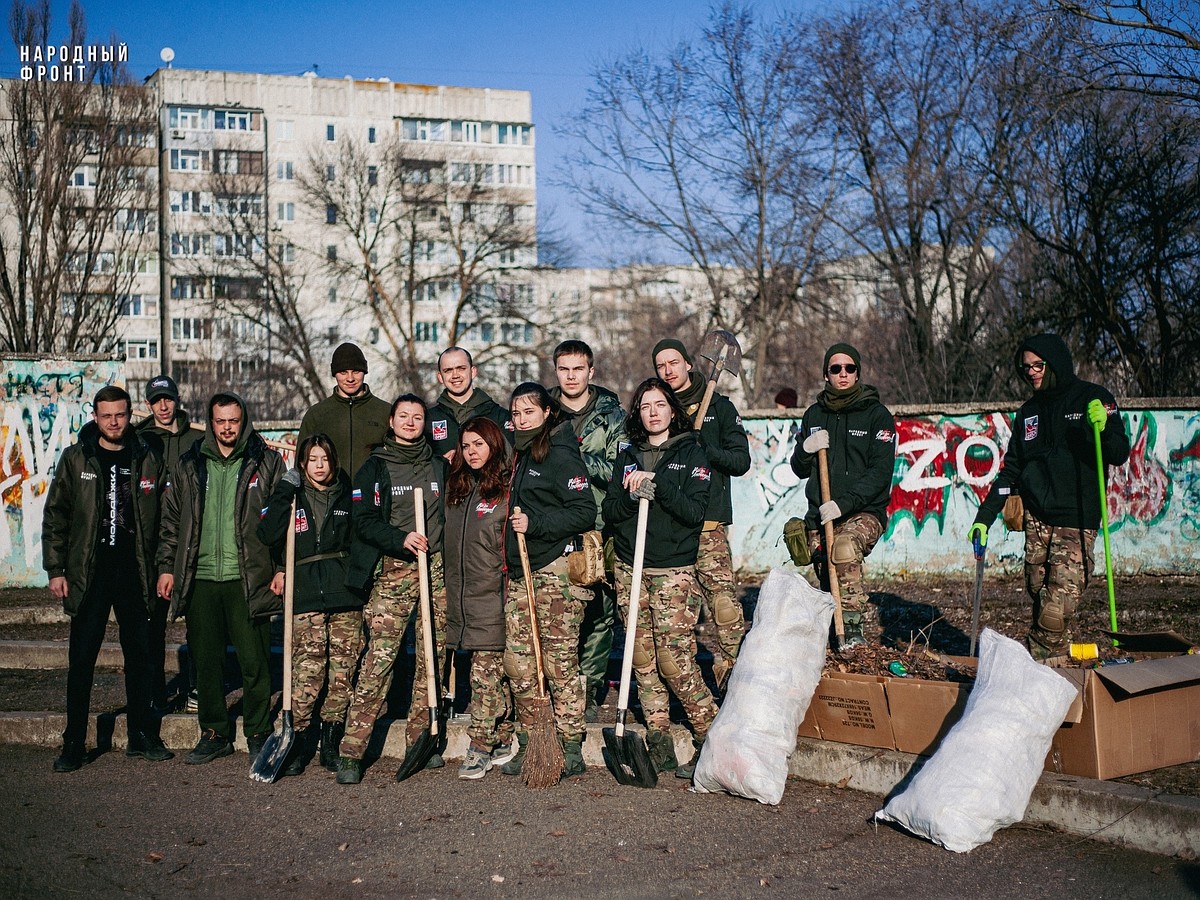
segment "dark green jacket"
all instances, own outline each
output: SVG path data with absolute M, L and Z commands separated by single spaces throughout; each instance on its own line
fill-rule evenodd
M 270 591 L 270 582 L 278 570 L 269 548 L 258 536 L 257 526 L 286 468 L 282 458 L 254 431 L 243 402 L 242 436 L 234 453 L 241 457 L 237 480 L 234 511 L 236 528 L 234 533 L 241 579 L 251 616 L 262 617 L 282 611 L 282 599 Z M 185 615 L 193 592 L 203 526 L 209 461 L 201 451 L 204 443 L 215 440 L 210 429 L 202 442 L 196 444 L 183 455 L 163 496 L 161 535 L 157 556 L 157 566 L 159 574 L 173 574 L 175 579 L 171 612 L 174 619 Z
M 563 409 L 579 442 L 581 455 L 591 480 L 591 485 L 597 508 L 596 530 L 603 529 L 603 518 L 599 512 L 608 488 L 619 446 L 626 438 L 623 426 L 626 414 L 616 394 L 596 385 L 590 385 L 591 398 L 587 406 L 578 413 Z M 561 388 L 555 387 L 550 392 L 553 397 L 561 401 Z
M 389 426 L 390 406 L 387 402 L 373 395 L 366 383 L 354 397 L 343 397 L 336 389 L 331 396 L 310 407 L 303 418 L 296 443 L 315 433 L 323 433 L 331 439 L 337 451 L 340 468 L 351 478 L 367 459 L 373 446 L 383 440 Z
M 514 432 L 509 411 L 498 404 L 483 389 L 475 388 L 467 404 L 458 404 L 451 400 L 447 392 L 443 390 L 436 403 L 428 407 L 426 415 L 426 433 L 436 455 L 441 456 L 457 448 L 462 424 L 475 416 L 483 416 L 498 424 L 511 446 Z
M 711 466 L 694 433 L 688 432 L 671 439 L 654 468 L 655 499 L 650 503 L 644 565 L 652 567 L 675 568 L 695 565 L 713 477 Z M 616 555 L 624 564 L 633 565 L 639 504 L 622 485 L 627 472 L 647 469 L 645 454 L 639 449 L 628 447 L 618 455 L 603 507 L 604 517 L 612 529 Z
M 552 433 L 549 452 L 543 463 L 536 462 L 529 451 L 517 452 L 510 492 L 510 507 L 519 507 L 530 518 L 526 541 L 532 571 L 540 570 L 561 556 L 566 546 L 578 535 L 595 527 L 596 509 L 588 475 L 579 451 L 578 443 L 569 423 L 562 423 Z M 522 568 L 515 534 L 510 527 L 507 531 L 505 555 L 510 577 L 521 578 Z
M 203 431 L 191 427 L 190 419 L 186 411 L 177 408 L 177 421 L 180 426 L 180 432 L 174 433 L 160 427 L 152 415 L 136 424 L 137 431 L 143 435 L 152 434 L 161 441 L 163 448 L 163 461 L 168 474 L 177 464 L 180 458 L 193 444 L 202 439 Z
M 467 650 L 503 650 L 505 646 L 504 594 L 505 584 L 504 559 L 504 535 L 507 523 L 508 505 L 506 496 L 492 502 L 482 500 L 477 480 L 471 492 L 461 504 L 445 506 L 446 522 L 443 557 L 447 597 L 446 646 Z
M 100 432 L 95 422 L 88 422 L 81 429 L 77 443 L 63 451 L 50 484 L 43 512 L 42 552 L 44 568 L 50 577 L 67 577 L 68 595 L 63 604 L 66 614 L 75 616 L 91 584 L 105 491 L 97 455 Z M 166 480 L 160 445 L 152 435 L 147 437 L 130 430 L 126 436 L 132 450 L 131 487 L 135 521 L 135 553 L 148 614 L 157 576 L 154 561 L 159 532 L 160 499 Z

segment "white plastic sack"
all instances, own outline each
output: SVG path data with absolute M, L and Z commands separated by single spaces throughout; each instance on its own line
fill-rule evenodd
M 833 608 L 832 596 L 814 588 L 798 575 L 777 568 L 770 572 L 760 591 L 752 627 L 747 634 L 728 684 L 726 697 L 706 739 L 693 780 L 696 792 L 725 791 L 773 805 L 781 801 L 788 771 L 788 758 L 796 747 L 797 731 L 821 677 Z
M 961 719 L 953 726 L 936 751 L 902 793 L 892 798 L 874 818 L 889 820 L 954 852 L 966 852 L 990 840 L 996 830 L 1022 820 L 1054 736 L 1076 695 L 1076 688 L 1057 672 L 1034 661 L 1022 645 L 987 628 L 981 634 L 978 675 Z

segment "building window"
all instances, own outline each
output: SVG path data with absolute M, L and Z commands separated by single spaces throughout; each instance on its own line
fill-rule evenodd
M 206 278 L 190 277 L 172 277 L 171 282 L 171 298 L 176 299 L 205 299 L 208 295 L 208 282 Z
M 250 111 L 240 110 L 217 110 L 214 114 L 214 128 L 218 130 L 239 131 L 257 130 L 255 127 L 256 123 Z
M 169 127 L 173 129 L 192 130 L 209 130 L 210 114 L 208 109 L 184 107 L 171 107 L 168 113 Z
M 214 171 L 218 173 L 231 174 L 259 175 L 263 174 L 263 160 L 264 154 L 260 151 L 226 150 L 216 150 L 214 158 Z
M 338 217 L 337 212 L 337 206 L 334 204 L 327 204 L 325 214 L 325 218 L 326 224 L 331 225 L 337 224 Z
M 419 321 L 415 323 L 415 340 L 418 342 L 431 342 L 436 343 L 438 339 L 438 333 L 437 322 L 427 322 Z
M 72 174 L 70 183 L 72 187 L 87 188 L 92 188 L 96 186 L 97 180 L 97 167 L 90 165 L 84 165 L 76 168 Z
M 172 341 L 192 342 L 211 338 L 211 320 L 198 317 L 184 317 L 180 318 L 172 318 L 171 322 L 172 328 Z
M 377 185 L 378 181 L 378 167 L 373 165 L 367 167 L 368 184 L 372 186 Z
M 446 123 L 441 121 L 414 119 L 402 119 L 402 135 L 407 140 L 430 141 L 446 141 Z
M 172 233 L 171 238 L 171 257 L 198 257 L 211 255 L 211 240 L 209 235 L 196 233 Z
M 258 256 L 261 252 L 261 242 L 256 235 L 242 234 L 216 234 L 213 239 L 213 256 L 226 258 L 237 257 L 248 258 L 252 256 Z
M 169 208 L 172 213 L 188 215 L 201 214 L 209 214 L 211 210 L 211 194 L 199 191 L 171 191 L 169 195 Z
M 531 127 L 527 125 L 498 123 L 496 127 L 497 131 L 497 143 L 501 144 L 527 146 L 530 144 L 531 132 Z
M 169 166 L 172 171 L 197 172 L 209 171 L 209 151 L 194 149 L 171 149 Z
M 263 208 L 263 203 L 261 195 L 255 194 L 227 194 L 214 197 L 216 213 L 224 217 L 251 217 L 258 218 L 262 216 Z
M 529 365 L 525 364 L 514 363 L 508 366 L 509 378 L 512 383 L 520 383 L 532 380 L 532 376 Z
M 289 160 L 281 160 L 277 161 L 276 176 L 278 181 L 290 181 L 294 180 L 294 163 Z
M 158 359 L 158 340 L 127 340 L 125 343 L 125 355 L 128 360 L 153 359 Z
M 368 143 L 377 143 L 377 131 L 375 126 L 369 126 L 368 129 Z
M 283 141 L 290 141 L 294 139 L 294 120 L 280 120 L 277 127 L 278 133 L 278 140 Z
M 295 245 L 287 241 L 282 248 L 282 261 L 285 263 L 291 263 L 295 261 Z
M 120 315 L 128 317 L 156 317 L 158 313 L 158 297 L 147 297 L 140 294 L 125 295 L 121 300 Z
M 283 222 L 292 222 L 295 218 L 295 206 L 293 202 L 281 202 L 277 204 L 277 220 Z
M 336 180 L 336 165 L 328 164 L 325 169 L 325 180 L 328 182 L 332 182 Z
M 378 221 L 378 209 L 374 207 L 370 207 L 368 210 L 368 220 L 369 224 L 376 224 Z
M 338 256 L 336 245 L 327 245 L 326 250 L 326 257 L 328 261 L 336 261 Z
M 495 327 L 493 323 L 486 322 L 481 324 L 480 329 L 480 338 L 483 343 L 491 343 L 495 337 Z
M 144 209 L 118 209 L 114 217 L 114 228 L 118 231 L 142 233 L 156 231 L 156 217 L 152 211 Z
M 481 139 L 481 123 L 470 121 L 455 121 L 451 123 L 451 140 L 460 142 L 471 143 L 479 143 Z
M 328 142 L 332 142 L 336 140 L 336 130 L 334 124 L 331 123 L 326 125 L 326 139 Z

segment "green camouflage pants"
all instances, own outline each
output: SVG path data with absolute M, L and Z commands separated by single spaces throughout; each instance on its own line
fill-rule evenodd
M 633 664 L 637 676 L 638 694 L 648 727 L 664 731 L 670 728 L 668 685 L 679 699 L 697 740 L 703 740 L 717 712 L 716 706 L 695 659 L 697 650 L 695 632 L 699 610 L 699 595 L 695 588 L 695 575 L 689 567 L 643 572 L 637 619 Z M 628 619 L 633 568 L 618 560 L 615 569 L 619 604 L 623 618 Z
M 581 590 L 569 584 L 565 558 L 560 558 L 541 570 L 532 573 L 543 666 L 553 706 L 557 732 L 565 740 L 581 740 L 585 731 L 585 703 L 579 677 L 578 642 L 585 601 Z M 511 682 L 518 718 L 523 728 L 532 722 L 530 701 L 538 695 L 536 663 L 533 653 L 530 617 L 524 578 L 512 578 L 510 574 L 505 605 L 506 632 L 505 671 Z
M 869 612 L 868 595 L 863 586 L 863 561 L 876 545 L 883 532 L 882 524 L 874 515 L 867 513 L 855 513 L 834 526 L 834 534 L 832 558 L 835 565 L 843 609 L 860 612 Z M 823 531 L 808 530 L 807 536 L 815 572 L 824 590 L 829 591 L 827 557 L 823 549 Z
M 1033 601 L 1033 620 L 1029 635 L 1029 648 L 1039 656 L 1053 655 L 1064 649 L 1069 640 L 1070 624 L 1082 594 L 1087 585 L 1094 561 L 1093 551 L 1097 531 L 1048 525 L 1037 519 L 1026 506 L 1024 516 L 1026 589 Z
M 292 711 L 296 731 L 303 731 L 311 724 L 315 707 L 324 687 L 326 694 L 321 710 L 322 721 L 343 723 L 353 692 L 353 682 L 363 644 L 363 614 L 360 609 L 327 614 L 322 612 L 303 613 L 293 616 L 292 681 Z
M 724 524 L 702 532 L 695 567 L 695 581 L 699 585 L 704 615 L 714 623 L 718 647 L 714 651 L 714 673 L 719 685 L 723 684 L 736 659 L 745 635 L 745 623 L 743 610 L 737 596 L 731 553 Z
M 579 591 L 588 593 L 591 597 L 586 602 L 580 632 L 580 660 L 581 674 L 585 677 L 590 696 L 584 699 L 590 700 L 606 677 L 613 643 L 613 632 L 616 614 L 615 591 L 612 585 L 606 581 L 589 587 L 578 588 Z
M 469 712 L 471 720 L 468 733 L 472 745 L 486 753 L 498 745 L 511 743 L 514 729 L 513 718 L 514 707 L 511 688 L 504 671 L 504 651 L 474 650 L 472 654 L 469 674 L 471 693 Z
M 426 681 L 426 668 L 422 637 L 423 620 L 419 612 L 419 586 L 417 565 L 385 556 L 382 574 L 376 579 L 365 612 L 369 635 L 367 651 L 361 663 L 358 680 L 346 719 L 345 733 L 340 748 L 340 756 L 362 759 L 392 682 L 394 667 L 399 655 L 404 652 L 404 634 L 413 612 L 418 610 L 416 667 L 406 733 L 409 746 L 419 738 L 427 727 L 429 703 Z M 441 553 L 429 554 L 430 578 L 434 619 L 435 664 L 439 670 L 445 654 L 446 600 Z

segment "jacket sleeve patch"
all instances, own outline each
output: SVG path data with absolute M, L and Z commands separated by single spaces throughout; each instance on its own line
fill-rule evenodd
M 357 488 L 353 488 L 351 496 L 352 502 L 360 502 L 363 498 L 361 489 Z
M 711 470 L 706 467 L 695 467 L 692 471 L 690 477 L 704 481 L 711 481 Z
M 587 478 L 582 476 L 576 476 L 569 479 L 567 483 L 568 490 L 580 492 L 588 490 L 589 486 Z
M 295 519 L 295 531 L 298 533 L 303 533 L 309 531 L 309 524 L 305 509 L 297 509 Z
M 448 439 L 448 420 L 432 421 L 431 428 L 433 440 L 438 441 L 443 441 Z
M 882 429 L 877 432 L 875 437 L 877 441 L 888 443 L 894 442 L 894 432 L 889 429 Z

